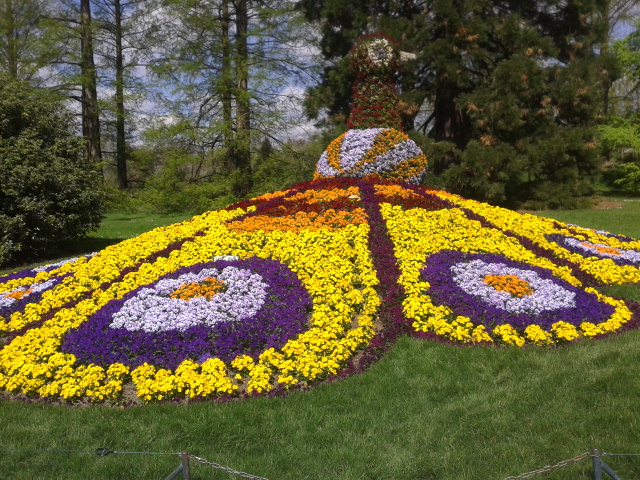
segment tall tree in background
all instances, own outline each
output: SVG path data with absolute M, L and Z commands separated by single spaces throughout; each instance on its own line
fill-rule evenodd
M 112 30 L 114 43 L 115 88 L 115 107 L 116 123 L 115 127 L 116 133 L 116 155 L 117 178 L 118 188 L 124 190 L 128 187 L 126 155 L 125 100 L 124 92 L 125 88 L 124 79 L 125 74 L 123 36 L 123 20 L 125 5 L 119 0 L 114 0 L 107 8 L 111 7 L 113 15 L 113 26 Z
M 149 86 L 138 70 L 144 71 L 144 64 L 152 53 L 151 37 L 158 28 L 156 15 L 157 3 L 150 0 L 102 0 L 96 4 L 95 18 L 99 24 L 96 53 L 98 67 L 101 72 L 101 83 L 107 91 L 113 91 L 112 97 L 102 99 L 102 138 L 108 142 L 102 152 L 114 158 L 117 187 L 122 190 L 128 188 L 127 162 L 130 149 L 129 139 L 136 126 L 131 111 L 136 109 L 137 103 L 147 97 Z M 115 147 L 108 148 L 115 142 Z
M 92 20 L 90 0 L 80 0 L 80 27 L 81 49 L 80 61 L 81 83 L 82 129 L 85 145 L 84 155 L 86 159 L 94 163 L 100 163 L 102 154 L 100 144 L 100 122 L 97 89 L 97 77 L 94 59 Z
M 25 81 L 35 84 L 45 79 L 39 78 L 43 69 L 50 66 L 57 56 L 57 47 L 53 33 L 52 25 L 44 21 L 50 9 L 49 0 L 0 0 L 0 70 L 14 79 Z
M 636 0 L 610 0 L 601 12 L 602 22 L 606 31 L 606 39 L 602 43 L 601 52 L 611 60 L 606 71 L 609 81 L 603 83 L 603 92 L 604 96 L 603 115 L 606 118 L 609 114 L 611 105 L 613 101 L 610 97 L 610 93 L 614 83 L 623 73 L 622 69 L 623 65 L 615 61 L 618 57 L 617 52 L 610 52 L 610 47 L 614 42 L 614 32 L 624 23 L 629 23 L 640 14 L 640 1 Z
M 236 46 L 236 57 L 235 61 L 236 69 L 236 140 L 234 148 L 235 166 L 239 171 L 240 179 L 234 187 L 234 195 L 243 196 L 248 193 L 252 185 L 250 160 L 251 162 L 251 95 L 249 91 L 249 52 L 248 48 L 249 18 L 247 0 L 235 0 Z
M 323 52 L 328 61 L 321 85 L 309 91 L 310 113 L 315 114 L 324 106 L 333 115 L 349 107 L 349 96 L 332 94 L 345 91 L 342 85 L 348 73 L 336 57 L 347 53 L 353 39 L 361 34 L 379 30 L 399 40 L 401 49 L 419 54 L 411 72 L 399 72 L 400 98 L 412 111 L 421 100 L 422 113 L 416 118 L 417 125 L 436 141 L 450 144 L 449 154 L 436 158 L 434 168 L 443 173 L 448 187 L 464 195 L 505 205 L 555 206 L 572 204 L 575 198 L 590 193 L 589 184 L 597 173 L 598 157 L 593 130 L 602 105 L 603 84 L 612 78 L 601 50 L 608 37 L 601 13 L 609 5 L 606 0 L 580 1 L 488 0 L 362 1 L 344 6 L 337 0 L 302 0 L 297 4 L 309 18 L 320 18 Z
M 174 90 L 164 100 L 174 119 L 173 123 L 167 127 L 169 134 L 186 149 L 205 158 L 221 157 L 214 153 L 223 147 L 226 151 L 224 165 L 234 177 L 232 192 L 237 196 L 244 196 L 251 187 L 251 165 L 252 131 L 259 129 L 276 114 L 278 101 L 285 86 L 295 81 L 295 75 L 301 75 L 301 60 L 296 57 L 294 27 L 295 14 L 287 1 L 265 2 L 246 0 L 164 0 L 165 11 L 170 20 L 161 34 L 163 43 L 153 71 Z

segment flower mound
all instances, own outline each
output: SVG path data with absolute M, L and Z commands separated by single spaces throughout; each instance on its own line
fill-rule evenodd
M 0 277 L 0 386 L 5 392 L 70 401 L 148 402 L 169 399 L 213 398 L 272 393 L 363 370 L 385 352 L 401 333 L 448 342 L 547 345 L 586 340 L 638 326 L 640 306 L 600 294 L 597 286 L 640 281 L 640 241 L 494 207 L 443 192 L 382 179 L 328 177 L 304 183 L 158 229 L 110 247 L 94 255 Z M 336 166 L 330 168 L 359 169 L 358 160 Z M 361 145 L 373 149 L 375 141 L 367 136 Z
M 387 128 L 351 129 L 331 143 L 319 159 L 316 170 L 315 178 L 335 177 L 372 178 L 377 178 L 401 181 L 412 184 L 419 184 L 426 173 L 427 159 L 418 146 L 403 133 L 395 129 Z

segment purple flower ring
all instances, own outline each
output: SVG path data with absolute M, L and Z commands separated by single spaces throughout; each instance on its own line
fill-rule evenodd
M 185 358 L 200 361 L 216 357 L 228 362 L 240 354 L 255 356 L 270 348 L 280 348 L 290 339 L 308 328 L 308 317 L 312 307 L 311 298 L 294 272 L 278 261 L 253 257 L 242 260 L 217 260 L 186 267 L 165 275 L 156 281 L 133 290 L 120 299 L 112 300 L 94 314 L 81 326 L 72 330 L 65 336 L 62 348 L 64 352 L 74 354 L 79 362 L 95 364 L 106 367 L 117 362 L 134 368 L 146 362 L 158 367 L 175 369 Z
M 517 329 L 523 329 L 530 325 L 537 325 L 549 332 L 554 323 L 561 321 L 577 326 L 586 321 L 597 323 L 607 320 L 614 313 L 614 307 L 598 299 L 596 295 L 574 286 L 554 275 L 551 270 L 512 260 L 502 255 L 482 253 L 464 253 L 452 250 L 443 250 L 427 258 L 426 265 L 421 271 L 421 278 L 430 284 L 428 294 L 435 304 L 448 306 L 454 315 L 466 316 L 476 323 L 491 327 L 508 324 Z
M 635 266 L 640 266 L 640 251 L 631 249 L 626 249 L 614 247 L 601 243 L 594 243 L 579 238 L 558 234 L 549 234 L 547 239 L 557 244 L 573 253 L 579 254 L 585 257 L 594 257 L 602 259 L 610 259 L 616 264 L 622 266 L 628 265 Z

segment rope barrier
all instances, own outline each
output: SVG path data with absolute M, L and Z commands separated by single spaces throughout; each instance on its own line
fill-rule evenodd
M 591 456 L 591 452 L 586 452 L 570 459 L 559 462 L 556 464 L 547 466 L 516 476 L 511 476 L 503 480 L 518 480 L 528 478 L 532 476 L 551 471 L 580 461 Z
M 197 462 L 225 472 L 229 474 L 236 475 L 252 480 L 269 480 L 269 479 L 229 468 L 217 463 L 208 461 L 200 457 L 182 452 L 178 453 L 170 452 L 157 452 L 123 451 L 112 450 L 105 448 L 97 448 L 93 450 L 53 449 L 15 448 L 6 448 L 2 447 L 0 451 L 13 452 L 34 452 L 57 453 L 91 453 L 101 457 L 112 455 L 167 455 L 178 456 L 183 458 L 192 459 Z M 583 453 L 575 457 L 516 476 L 507 477 L 503 480 L 520 480 L 551 471 L 578 462 L 587 458 L 596 456 L 601 457 L 607 456 L 626 457 L 640 457 L 640 454 L 624 454 L 601 452 L 597 450 Z
M 83 450 L 61 449 L 38 449 L 16 448 L 0 448 L 1 451 L 45 452 L 50 453 L 91 453 L 101 457 L 116 454 L 128 454 L 151 455 L 181 455 L 181 453 L 157 452 L 145 452 L 123 451 L 117 451 L 104 448 L 98 448 L 94 450 Z
M 204 464 L 223 471 L 230 474 L 236 475 L 253 480 L 269 480 L 267 478 L 252 475 L 245 472 L 238 471 L 221 465 L 214 462 L 210 462 L 201 458 L 196 456 L 190 455 L 190 457 L 199 463 Z
M 225 467 L 217 463 L 208 461 L 200 457 L 184 453 L 160 452 L 121 451 L 106 449 L 108 448 L 98 448 L 94 450 L 51 449 L 12 448 L 0 448 L 0 452 L 4 451 L 27 452 L 62 453 L 91 453 L 101 457 L 112 455 L 124 454 L 135 455 L 172 455 L 192 459 L 198 463 L 212 467 L 233 475 L 237 475 L 252 480 L 270 480 L 266 478 L 257 476 L 244 472 Z M 173 473 L 178 473 L 182 467 L 180 467 Z M 173 475 L 169 478 L 175 478 Z

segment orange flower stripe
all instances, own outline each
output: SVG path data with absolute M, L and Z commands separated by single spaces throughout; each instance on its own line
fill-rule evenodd
M 340 163 L 340 152 L 342 144 L 346 133 L 338 137 L 335 141 L 331 142 L 327 148 L 327 157 L 329 165 L 339 172 L 344 174 L 344 170 Z
M 422 198 L 418 194 L 406 188 L 395 185 L 375 185 L 375 189 L 376 193 L 385 196 L 391 197 L 412 198 Z
M 286 201 L 297 202 L 317 203 L 328 202 L 341 198 L 348 197 L 354 195 L 359 197 L 359 190 L 356 186 L 345 189 L 338 189 L 340 188 L 325 190 L 309 190 L 297 194 L 284 200 Z
M 586 242 L 582 242 L 581 245 L 594 249 L 601 253 L 615 255 L 619 256 L 621 253 L 617 248 L 613 247 L 607 247 L 595 245 Z
M 253 201 L 257 201 L 268 200 L 278 197 L 282 196 L 287 193 L 288 190 L 281 190 L 283 191 L 278 191 L 270 193 L 267 193 L 253 198 Z
M 220 292 L 224 287 L 224 283 L 213 277 L 208 277 L 197 283 L 187 284 L 183 285 L 170 294 L 170 298 L 188 300 L 198 297 L 204 297 L 209 301 L 216 294 Z
M 486 275 L 483 280 L 486 283 L 499 291 L 504 291 L 515 297 L 519 298 L 533 294 L 534 290 L 527 281 L 520 278 L 514 275 Z
M 258 216 L 249 217 L 241 221 L 231 222 L 227 224 L 229 230 L 239 232 L 248 232 L 261 230 L 267 232 L 278 230 L 285 230 L 295 232 L 299 232 L 305 230 L 316 231 L 320 229 L 324 229 L 333 230 L 340 229 L 352 224 L 361 224 L 366 222 L 366 215 L 363 208 L 357 208 L 351 211 L 337 211 L 329 209 L 319 214 L 315 212 L 298 212 L 294 215 L 282 217 Z
M 3 296 L 3 298 L 12 298 L 18 300 L 22 298 L 26 295 L 32 292 L 32 288 L 25 288 L 25 289 L 13 291 Z

